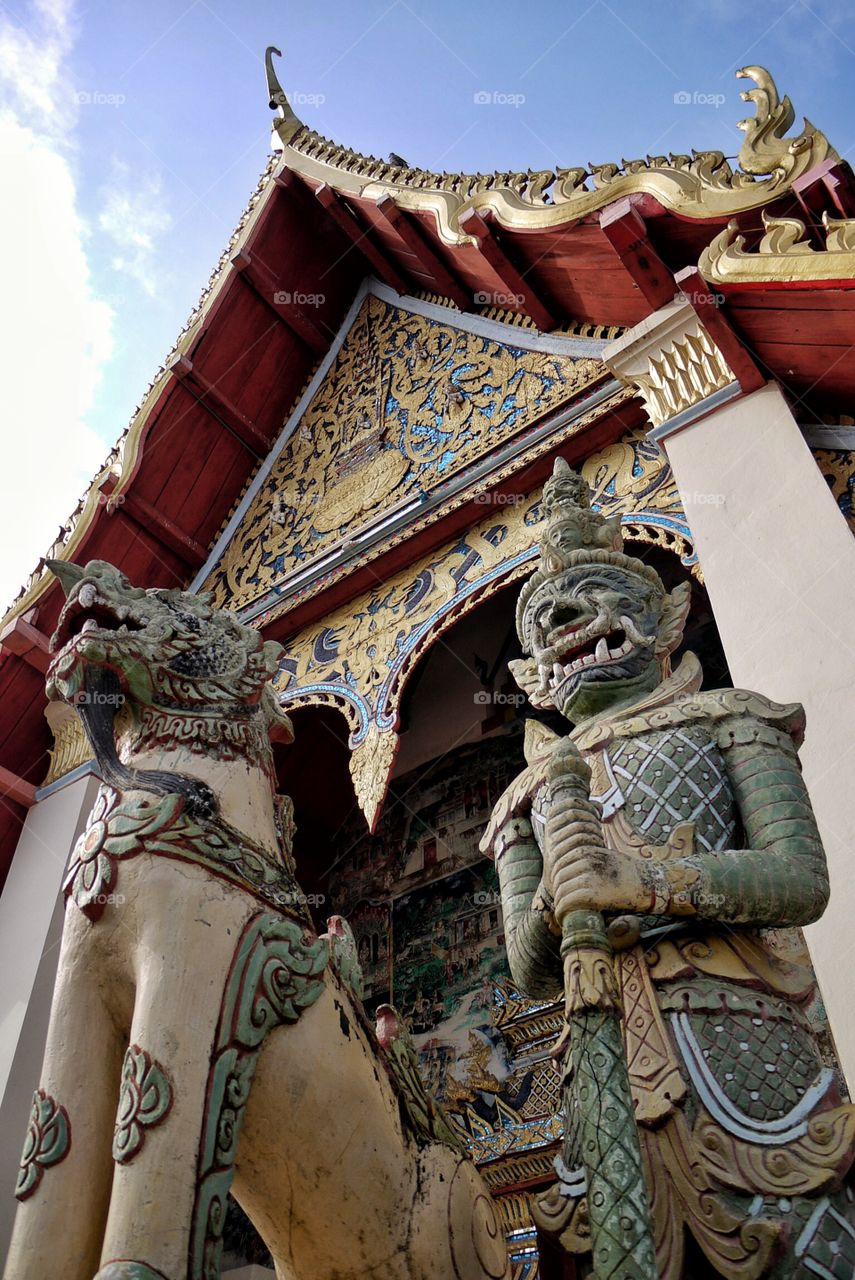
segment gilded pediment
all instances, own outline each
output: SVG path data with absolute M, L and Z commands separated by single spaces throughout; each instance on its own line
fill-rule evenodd
M 609 377 L 604 365 L 590 353 L 601 345 L 570 338 L 544 339 L 536 333 L 449 312 L 410 300 L 395 302 L 368 291 L 309 395 L 295 412 L 256 485 L 249 492 L 240 515 L 205 582 L 217 605 L 241 609 L 363 533 L 374 524 L 407 507 L 417 511 L 436 488 L 521 434 L 541 415 L 576 399 L 588 387 Z

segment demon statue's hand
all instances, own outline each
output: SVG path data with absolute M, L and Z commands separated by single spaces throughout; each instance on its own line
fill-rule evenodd
M 553 897 L 555 918 L 561 923 L 567 913 L 579 910 L 594 910 L 607 913 L 642 913 L 650 909 L 651 893 L 642 886 L 637 861 L 627 855 L 602 847 L 592 846 L 584 850 L 578 850 L 568 859 L 556 858 L 550 868 L 548 885 Z
M 582 909 L 610 912 L 635 912 L 649 909 L 651 890 L 645 886 L 638 858 L 608 848 L 603 837 L 598 806 L 590 800 L 590 771 L 574 744 L 566 738 L 555 749 L 549 764 L 545 819 L 544 862 L 544 886 L 553 900 L 555 917 L 560 923 L 569 912 Z

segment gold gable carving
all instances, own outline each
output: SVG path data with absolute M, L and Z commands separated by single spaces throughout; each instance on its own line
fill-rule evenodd
M 851 530 L 855 534 L 855 504 L 852 499 L 855 492 L 855 450 L 820 448 L 812 448 L 814 458 L 842 514 L 847 521 Z
M 382 515 L 423 497 L 469 464 L 519 434 L 538 417 L 579 395 L 585 388 L 609 375 L 600 361 L 584 356 L 556 355 L 517 347 L 513 332 L 503 341 L 463 328 L 418 314 L 369 294 L 362 305 L 328 371 L 205 584 L 219 607 L 243 608 L 287 576 L 336 549 Z

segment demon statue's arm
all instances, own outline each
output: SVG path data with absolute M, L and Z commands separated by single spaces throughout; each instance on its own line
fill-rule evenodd
M 553 912 L 592 908 L 615 913 L 630 912 L 667 917 L 697 917 L 733 924 L 774 926 L 810 923 L 821 915 L 828 900 L 828 877 L 823 849 L 791 737 L 775 725 L 747 716 L 719 723 L 715 731 L 739 814 L 744 847 L 705 852 L 691 849 L 691 825 L 675 830 L 669 843 L 650 858 L 606 848 L 605 840 L 565 860 L 547 850 L 546 864 L 535 834 L 530 811 L 548 756 L 576 750 L 569 739 L 557 739 L 536 751 L 534 763 L 522 773 L 497 806 L 481 846 L 495 857 L 502 895 L 509 963 L 514 980 L 534 996 L 553 997 L 560 991 L 560 937 Z
M 819 918 L 827 904 L 829 889 L 825 855 L 791 738 L 772 723 L 746 716 L 710 726 L 721 751 L 742 829 L 742 846 L 706 852 L 693 847 L 691 823 L 673 829 L 667 845 L 640 855 L 592 844 L 567 859 L 547 848 L 543 882 L 552 895 L 559 917 L 567 910 L 588 909 L 670 917 L 696 917 L 730 924 L 768 926 L 808 924 Z M 558 750 L 571 747 L 563 739 Z
M 481 849 L 495 860 L 501 895 L 508 963 L 514 980 L 520 988 L 536 998 L 558 999 L 563 989 L 562 963 L 560 956 L 561 930 L 556 921 L 549 868 L 545 868 L 542 848 L 543 824 L 538 802 L 542 798 L 548 764 L 556 749 L 565 744 L 576 754 L 569 739 L 560 739 L 534 719 L 526 722 L 524 747 L 527 766 L 513 781 L 496 803 L 480 845 Z
M 523 815 L 507 817 L 495 831 L 492 846 L 496 862 L 502 900 L 508 963 L 515 982 L 531 996 L 558 999 L 563 988 L 560 954 L 560 933 L 555 927 L 543 883 L 543 860 L 529 819 Z
M 819 918 L 827 905 L 829 888 L 826 860 L 811 804 L 790 737 L 776 728 L 751 718 L 721 727 L 717 733 L 741 820 L 745 847 L 706 853 L 696 852 L 676 861 L 653 864 L 659 876 L 656 901 L 645 909 L 657 914 L 694 915 L 726 923 L 758 926 L 805 925 Z

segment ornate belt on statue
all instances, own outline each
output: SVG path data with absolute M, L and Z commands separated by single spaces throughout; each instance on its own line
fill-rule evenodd
M 90 919 L 97 920 L 109 903 L 115 901 L 119 862 L 147 853 L 195 864 L 249 892 L 287 916 L 311 927 L 305 898 L 288 866 L 273 860 L 266 851 L 226 824 L 203 822 L 188 815 L 182 794 L 146 797 L 136 793 L 126 799 L 106 785 L 101 788 L 85 831 L 75 846 L 62 889 Z

